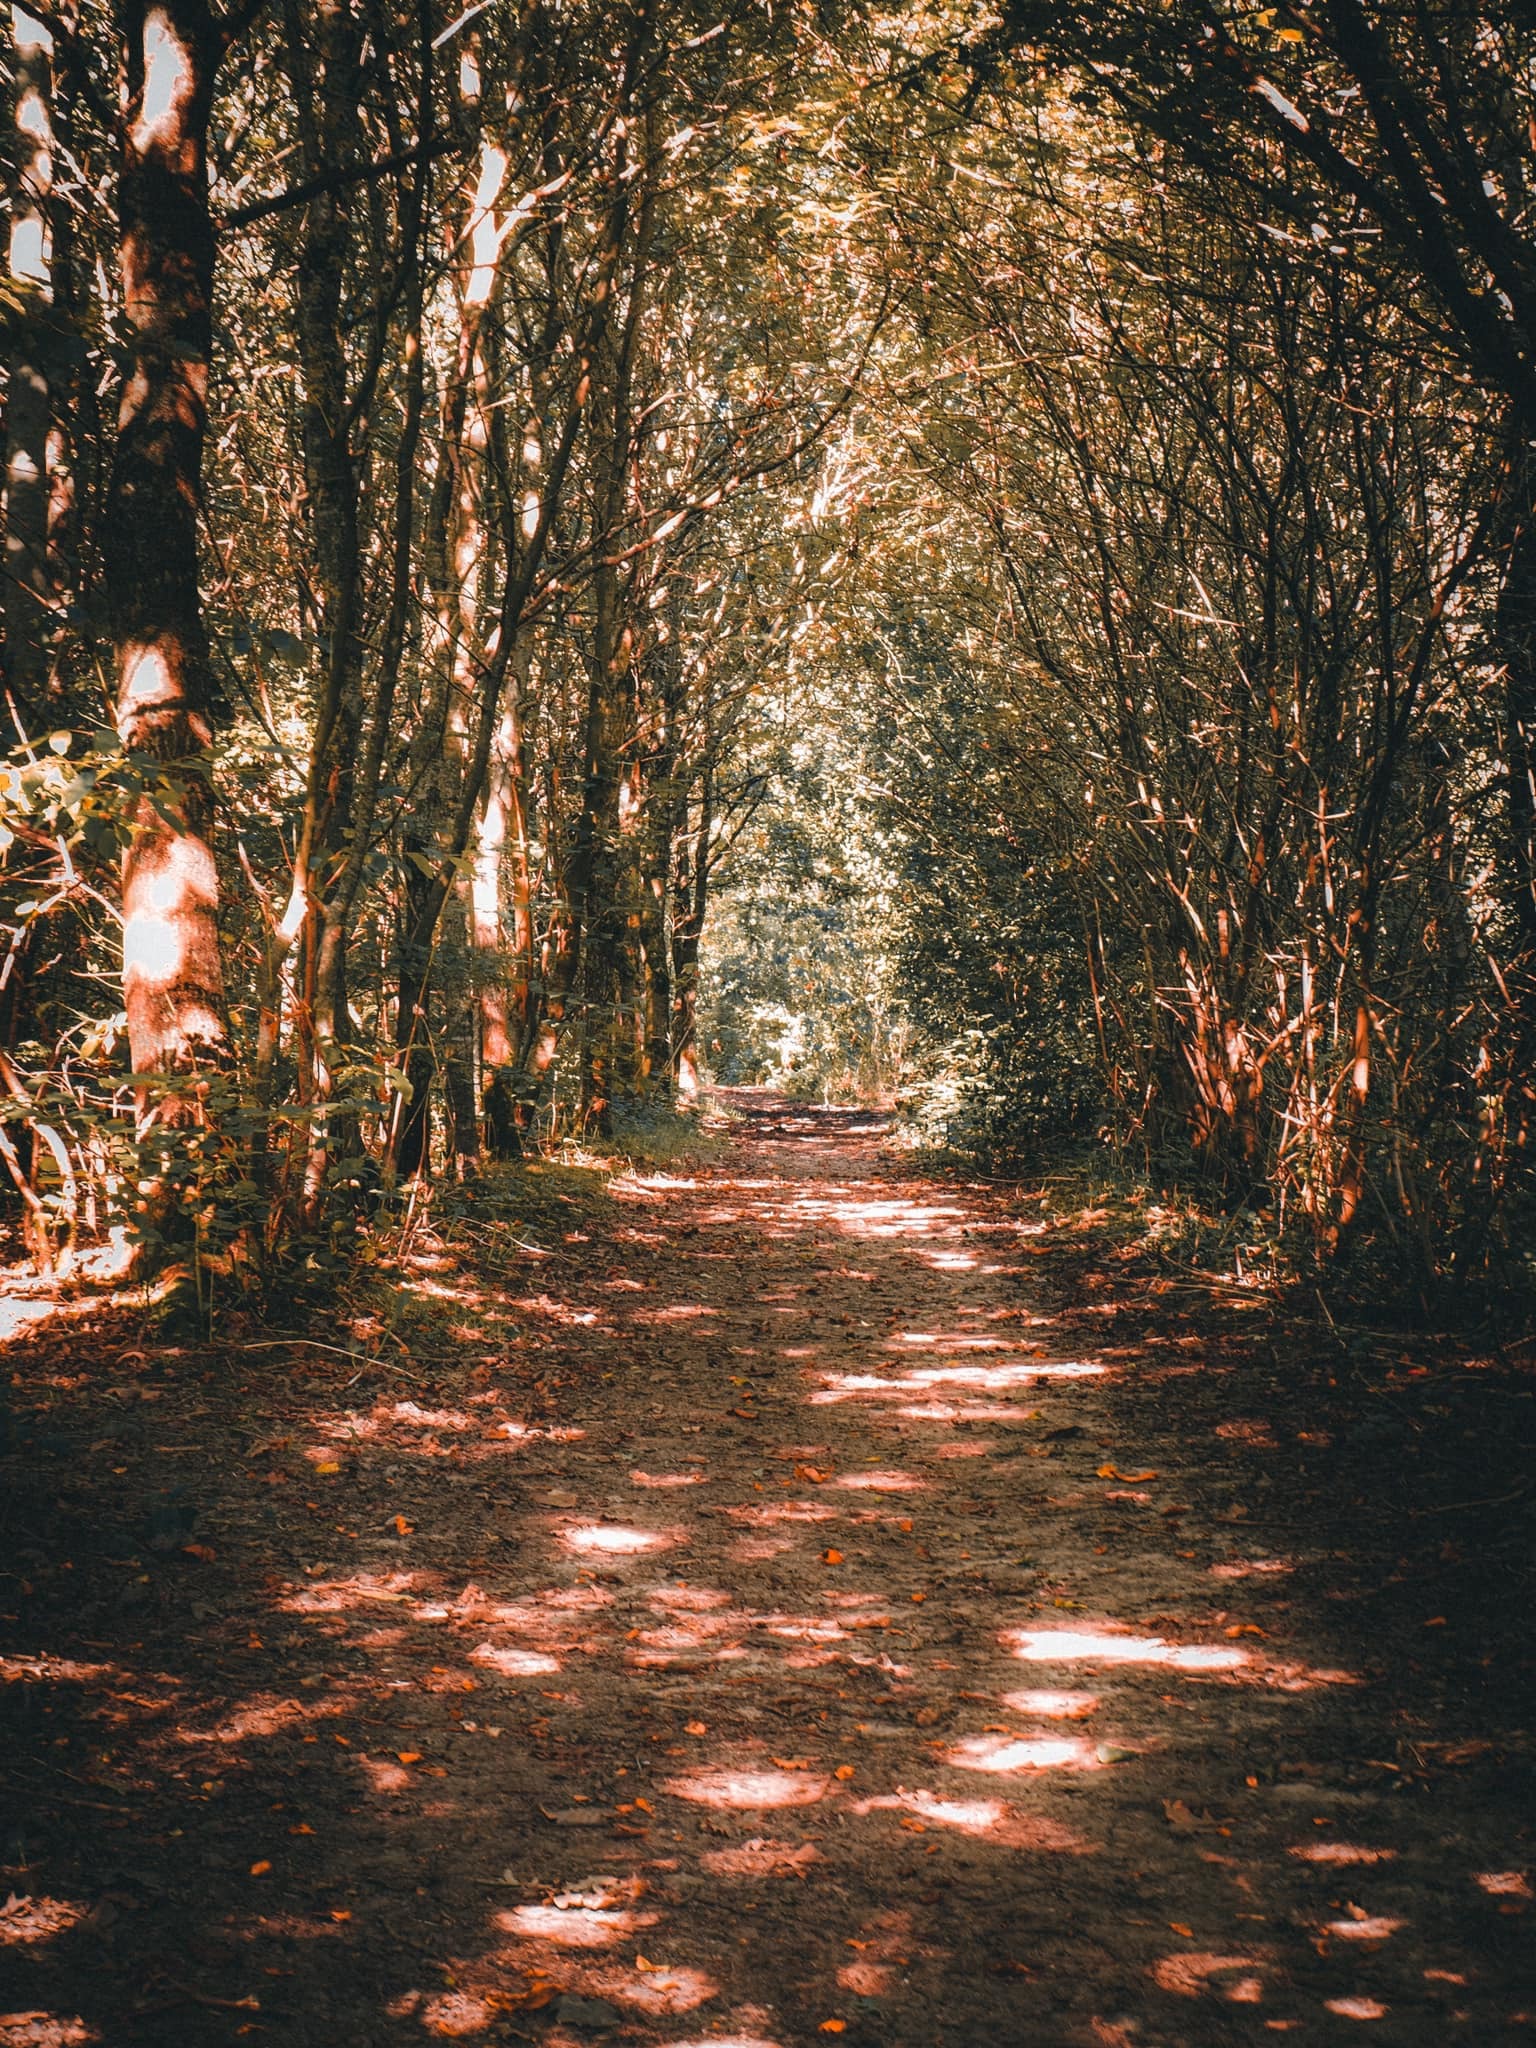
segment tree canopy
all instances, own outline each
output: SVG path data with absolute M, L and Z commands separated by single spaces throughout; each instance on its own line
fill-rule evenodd
M 15 10 L 10 53 L 0 888 L 0 1151 L 10 1216 L 44 1266 L 97 1239 L 258 1284 L 292 1258 L 341 1257 L 378 1200 L 696 1099 L 701 1071 L 901 1100 L 924 1139 L 1001 1161 L 1095 1137 L 1265 1215 L 1324 1267 L 1363 1240 L 1416 1281 L 1527 1283 L 1536 983 L 1536 579 L 1532 31 L 1522 12 L 1325 0 L 1261 11 L 1199 1 L 897 10 L 644 0 L 635 5 L 79 3 Z

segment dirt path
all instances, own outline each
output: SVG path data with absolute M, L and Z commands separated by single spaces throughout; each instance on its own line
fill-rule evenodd
M 1532 2031 L 1527 1651 L 1510 1642 L 1511 1562 L 1466 1563 L 1467 1532 L 1396 1497 L 1382 1421 L 1335 1384 L 1326 1427 L 1301 1396 L 1340 1375 L 1277 1355 L 1273 1331 L 1207 1330 L 1072 1253 L 1072 1232 L 1008 1193 L 913 1179 L 863 1118 L 746 1099 L 746 1131 L 716 1168 L 625 1182 L 605 1220 L 470 1283 L 443 1258 L 418 1260 L 409 1283 L 444 1295 L 462 1352 L 385 1369 L 319 1353 L 142 1356 L 129 1326 L 88 1319 L 17 1340 L 20 1438 L 4 1510 L 7 1745 L 0 1760 L 0 2045 L 218 2043 L 621 2042 L 784 2048 L 828 2038 L 914 2048 L 1025 2044 L 1523 2041 Z

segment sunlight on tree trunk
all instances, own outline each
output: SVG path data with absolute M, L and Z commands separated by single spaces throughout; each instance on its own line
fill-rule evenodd
M 134 1072 L 146 1076 L 205 1072 L 226 1044 L 217 877 L 212 847 L 213 803 L 205 757 L 210 740 L 209 655 L 200 602 L 197 535 L 210 354 L 214 239 L 208 204 L 205 141 L 219 43 L 207 8 L 186 0 L 150 7 L 137 0 L 126 8 L 123 132 L 119 198 L 124 304 L 129 349 L 103 547 L 116 647 L 118 732 L 146 779 L 123 860 L 124 995 Z M 159 1099 L 147 1087 L 142 1098 L 147 1118 L 171 1124 L 200 1115 L 198 1091 L 174 1088 Z

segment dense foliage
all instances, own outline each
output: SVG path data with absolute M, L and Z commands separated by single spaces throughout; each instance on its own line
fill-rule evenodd
M 1531 75 L 1526 31 L 1451 8 L 1008 7 L 1002 13 L 606 6 L 88 5 L 16 14 L 11 52 L 6 533 L 0 1152 L 16 1221 L 37 1260 L 104 1232 L 251 1276 L 292 1247 L 337 1251 L 375 1193 L 696 1093 L 700 1052 L 719 1078 L 902 1101 L 925 1135 L 999 1161 L 1099 1130 L 1291 1226 L 1325 1259 L 1365 1238 L 1420 1276 L 1524 1271 L 1536 1000 L 1536 551 L 1529 462 Z

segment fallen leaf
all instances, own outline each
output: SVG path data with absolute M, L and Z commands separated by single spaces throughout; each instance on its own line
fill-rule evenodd
M 414 1527 L 403 1514 L 397 1514 L 392 1518 L 391 1525 L 399 1535 L 403 1536 L 413 1533 Z
M 839 1780 L 846 1781 L 852 1779 L 855 1775 L 855 1767 L 849 1764 L 845 1764 L 837 1767 L 833 1775 Z
M 840 2018 L 830 2018 L 820 2023 L 818 2031 L 825 2033 L 840 2033 L 846 2030 L 847 2022 Z
M 1168 1923 L 1172 1931 L 1187 1939 L 1193 1939 L 1193 1932 L 1192 1928 L 1182 1923 Z
M 411 1751 L 396 1752 L 399 1763 L 406 1765 L 420 1762 L 422 1753 Z
M 251 1865 L 249 1874 L 253 1876 L 261 1876 L 269 1873 L 272 1867 L 270 1859 L 259 1859 Z
M 340 1472 L 342 1466 L 338 1460 L 327 1460 L 316 1463 L 313 1469 L 318 1476 L 334 1476 Z
M 182 1546 L 183 1554 L 203 1562 L 211 1562 L 215 1560 L 216 1553 L 210 1546 L 197 1542 L 190 1542 Z
M 1182 1799 L 1163 1800 L 1163 1808 L 1167 1822 L 1176 1833 L 1183 1834 L 1205 1831 L 1220 1832 L 1221 1824 L 1207 1811 L 1193 1812 Z
M 694 1736 L 704 1736 L 707 1732 L 707 1724 L 698 1720 L 693 1720 L 685 1724 L 685 1733 Z
M 608 1816 L 600 1810 L 588 1808 L 572 1808 L 552 1811 L 541 1806 L 539 1810 L 547 1820 L 558 1826 L 567 1827 L 599 1827 L 607 1824 Z
M 834 1548 L 828 1548 L 822 1552 L 822 1563 L 829 1565 L 838 1565 L 844 1562 L 844 1554 Z
M 1139 1484 L 1159 1478 L 1158 1470 L 1150 1469 L 1137 1472 L 1122 1472 L 1114 1464 L 1105 1464 L 1097 1468 L 1097 1476 L 1104 1479 L 1110 1479 L 1131 1484 Z

